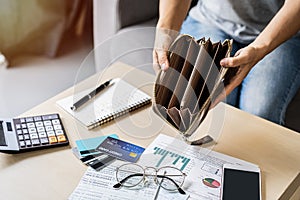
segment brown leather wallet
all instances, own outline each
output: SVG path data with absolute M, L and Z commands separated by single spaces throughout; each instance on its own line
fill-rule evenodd
M 179 35 L 172 44 L 168 51 L 168 57 L 170 65 L 169 69 L 158 73 L 154 87 L 154 97 L 153 108 L 154 112 L 178 130 L 183 136 L 185 140 L 192 144 L 198 145 L 209 142 L 213 140 L 209 135 L 195 141 L 189 141 L 189 138 L 199 126 L 205 118 L 209 110 L 211 103 L 222 91 L 229 82 L 231 78 L 235 75 L 237 68 L 225 68 L 220 66 L 220 60 L 225 57 L 229 57 L 232 47 L 232 40 L 225 40 L 222 44 L 221 42 L 213 43 L 208 39 L 203 38 L 197 41 L 192 37 L 188 35 Z

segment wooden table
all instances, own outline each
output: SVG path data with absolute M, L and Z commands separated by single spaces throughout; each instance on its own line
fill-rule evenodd
M 55 102 L 60 99 L 87 88 L 92 88 L 105 80 L 114 77 L 121 77 L 151 95 L 154 76 L 121 63 L 116 63 L 102 73 L 96 74 L 88 79 L 48 100 L 25 113 L 21 116 L 38 115 L 52 113 L 59 113 L 61 117 L 70 141 L 70 146 L 12 155 L 0 153 L 0 199 L 67 199 L 78 184 L 80 179 L 87 168 L 72 154 L 71 148 L 77 139 L 100 136 L 114 133 L 118 134 L 121 139 L 135 143 L 145 147 L 161 132 L 173 136 L 178 136 L 175 130 L 164 123 L 153 113 L 150 106 L 137 112 L 133 112 L 129 117 L 122 117 L 115 121 L 89 131 L 67 113 L 57 106 Z M 217 107 L 210 112 L 204 123 L 197 131 L 198 135 L 209 132 L 216 140 L 213 150 L 260 165 L 262 172 L 262 193 L 263 199 L 300 199 L 300 134 L 234 108 L 221 102 Z M 147 127 L 145 128 L 134 128 L 136 127 Z

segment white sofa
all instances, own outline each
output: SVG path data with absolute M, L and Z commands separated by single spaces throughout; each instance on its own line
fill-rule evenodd
M 94 10 L 94 37 L 95 59 L 98 70 L 105 68 L 114 61 L 121 61 L 136 67 L 142 68 L 150 73 L 154 73 L 152 66 L 152 51 L 154 44 L 155 26 L 158 16 L 158 0 L 94 0 L 93 8 Z

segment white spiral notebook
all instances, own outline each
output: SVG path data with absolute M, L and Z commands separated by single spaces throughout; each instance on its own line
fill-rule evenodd
M 80 107 L 75 111 L 71 110 L 71 106 L 80 98 L 92 91 L 93 89 L 86 90 L 81 92 L 75 96 L 73 95 L 57 101 L 56 104 L 58 105 L 86 126 L 89 130 L 97 127 L 127 113 L 137 109 L 150 103 L 152 98 L 147 94 L 122 79 L 117 78 L 112 80 L 112 85 L 106 88 L 92 99 Z

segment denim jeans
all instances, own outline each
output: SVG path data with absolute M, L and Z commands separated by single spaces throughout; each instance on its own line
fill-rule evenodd
M 300 86 L 300 37 L 293 37 L 282 44 L 269 54 L 263 58 L 260 62 L 255 65 L 243 81 L 226 99 L 227 103 L 250 113 L 261 117 L 281 125 L 284 125 L 285 115 L 288 104 L 296 94 Z M 218 28 L 211 25 L 203 24 L 188 16 L 182 26 L 181 33 L 189 34 L 197 39 L 204 37 L 206 38 L 210 38 L 212 42 L 224 41 L 226 39 L 233 39 L 233 49 L 231 53 L 233 56 L 237 50 L 244 47 L 249 44 L 242 44 L 238 42 Z

